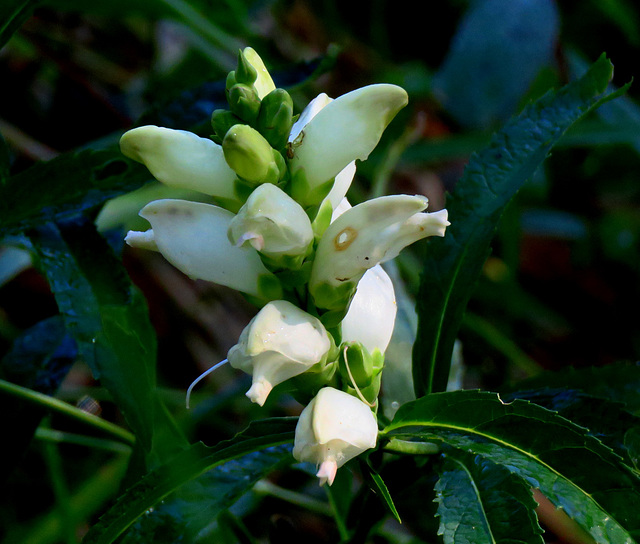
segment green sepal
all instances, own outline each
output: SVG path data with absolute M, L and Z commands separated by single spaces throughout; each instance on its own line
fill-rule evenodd
M 269 301 L 282 299 L 283 293 L 283 289 L 279 279 L 275 275 L 269 274 L 270 275 L 264 274 L 258 277 L 258 292 L 262 298 Z
M 299 169 L 291 178 L 289 194 L 305 209 L 320 205 L 320 204 L 330 192 L 334 184 L 335 178 L 329 180 L 313 187 L 308 183 L 306 175 L 303 169 Z
M 328 363 L 318 363 L 302 374 L 294 377 L 289 380 L 294 389 L 291 392 L 292 396 L 299 402 L 304 405 L 308 404 L 317 394 L 323 387 L 332 387 L 337 388 L 339 384 L 339 376 L 337 370 L 338 366 L 336 361 L 332 361 Z
M 281 151 L 285 148 L 291 129 L 293 122 L 293 103 L 291 97 L 287 91 L 283 89 L 275 89 L 264 97 L 262 100 L 256 124 L 256 127 L 274 149 Z
M 324 199 L 315 214 L 315 217 L 310 217 L 312 220 L 312 228 L 316 242 L 319 241 L 328 227 L 330 225 L 333 213 L 333 207 L 330 200 Z M 309 213 L 310 209 L 306 209 L 307 213 Z
M 335 286 L 327 282 L 322 282 L 309 287 L 315 304 L 319 308 L 325 309 L 345 315 L 351 300 L 357 288 L 357 281 L 346 280 L 339 285 Z M 333 326 L 324 324 L 326 326 Z
M 380 390 L 381 380 L 381 374 L 384 364 L 384 356 L 377 347 L 371 354 L 360 342 L 350 342 L 342 345 L 340 349 L 338 364 L 341 379 L 344 385 L 343 389 L 351 394 L 358 396 L 356 389 L 364 396 L 369 403 L 375 403 Z

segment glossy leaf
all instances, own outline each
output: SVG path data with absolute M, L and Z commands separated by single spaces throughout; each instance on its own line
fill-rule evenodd
M 213 474 L 204 477 L 194 488 L 199 496 L 203 492 L 209 493 L 209 507 L 199 514 L 206 515 L 211 522 L 221 511 L 228 507 L 257 481 L 280 463 L 292 459 L 289 445 L 293 440 L 296 418 L 283 418 L 260 421 L 252 424 L 244 431 L 229 441 L 222 442 L 211 448 L 199 442 L 173 459 L 168 463 L 149 473 L 124 493 L 115 504 L 90 531 L 83 540 L 83 544 L 111 544 L 152 507 L 185 484 L 212 470 Z
M 60 221 L 67 220 L 84 211 L 95 209 L 110 199 L 138 188 L 152 178 L 144 166 L 127 159 L 116 149 L 110 150 L 72 152 L 64 154 L 50 161 L 37 164 L 7 179 L 5 184 L 0 186 L 0 236 L 12 234 L 42 225 L 49 221 Z
M 451 224 L 444 238 L 430 241 L 424 267 L 418 302 L 419 319 L 417 341 L 414 347 L 413 375 L 417 396 L 433 391 L 440 391 L 446 388 L 453 346 L 468 301 L 489 251 L 489 247 L 504 208 L 546 157 L 551 148 L 568 128 L 592 109 L 618 95 L 614 93 L 603 94 L 612 75 L 613 66 L 603 55 L 581 79 L 571 83 L 555 93 L 549 93 L 528 107 L 493 137 L 489 146 L 484 151 L 472 156 L 462 177 L 447 200 L 447 207 Z
M 538 524 L 535 509 L 537 505 L 532 496 L 530 486 L 521 478 L 513 474 L 507 469 L 483 457 L 456 453 L 445 456 L 438 469 L 440 477 L 435 487 L 437 495 L 438 509 L 437 514 L 441 520 L 438 534 L 442 535 L 445 544 L 517 544 L 542 544 L 542 530 Z
M 474 391 L 456 391 L 456 392 L 432 394 L 402 406 L 389 426 L 383 430 L 382 437 L 386 439 L 397 438 L 408 440 L 434 441 L 487 458 L 527 481 L 530 486 L 537 488 L 556 506 L 562 508 L 599 543 L 634 543 L 640 535 L 640 522 L 636 506 L 640 500 L 640 479 L 638 474 L 629 469 L 613 451 L 588 434 L 587 430 L 544 408 L 521 400 L 505 403 L 497 394 Z
M 80 354 L 90 367 L 94 375 L 111 394 L 153 464 L 175 452 L 185 442 L 160 404 L 155 387 L 156 338 L 148 317 L 144 299 L 132 286 L 124 269 L 105 241 L 96 231 L 92 223 L 84 218 L 61 225 L 50 223 L 31 232 L 31 239 L 37 253 L 39 264 L 48 280 L 67 328 L 76 340 Z

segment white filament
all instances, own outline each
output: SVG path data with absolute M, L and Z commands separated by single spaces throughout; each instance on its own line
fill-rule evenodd
M 190 385 L 187 391 L 186 396 L 186 408 L 190 410 L 190 399 L 191 393 L 195 385 L 198 383 L 204 378 L 221 366 L 227 363 L 229 361 L 225 358 L 224 360 L 216 364 L 203 373 L 194 380 Z

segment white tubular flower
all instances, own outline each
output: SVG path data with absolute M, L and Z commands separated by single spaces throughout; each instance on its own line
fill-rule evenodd
M 328 103 L 313 115 L 313 110 L 309 114 L 310 120 L 301 127 L 294 125 L 291 147 L 293 155 L 290 161 L 292 180 L 292 196 L 304 206 L 321 203 L 318 195 L 326 196 L 327 192 L 323 188 L 350 163 L 356 159 L 365 160 L 378 143 L 384 130 L 401 108 L 407 104 L 408 99 L 406 91 L 398 86 L 386 84 L 378 84 L 361 88 L 346 94 Z
M 378 264 L 394 258 L 406 246 L 426 236 L 443 236 L 448 225 L 446 209 L 433 213 L 420 213 L 427 208 L 428 200 L 425 196 L 393 195 L 369 200 L 345 211 L 327 229 L 319 242 L 310 278 L 309 289 L 317 306 L 326 309 L 339 309 L 346 306 L 357 284 L 365 271 Z
M 307 254 L 314 237 L 310 221 L 307 215 L 299 204 L 278 187 L 272 184 L 262 184 L 252 192 L 247 201 L 231 221 L 228 234 L 231 242 L 237 246 L 248 245 L 267 256 L 276 259 L 282 256 L 299 256 L 303 257 Z
M 140 216 L 148 220 L 153 229 L 144 233 L 129 231 L 126 240 L 130 245 L 147 249 L 154 249 L 152 243 L 163 256 L 176 267 L 190 277 L 214 282 L 266 300 L 281 297 L 278 279 L 265 268 L 258 253 L 253 249 L 232 246 L 227 237 L 227 232 L 234 214 L 221 208 L 207 204 L 182 200 L 167 199 L 150 202 L 140 212 Z
M 287 301 L 277 300 L 269 303 L 260 310 L 243 331 L 237 344 L 230 349 L 227 356 L 229 362 L 232 366 L 253 376 L 252 386 L 246 394 L 250 400 L 262 406 L 274 386 L 288 379 L 303 373 L 318 363 L 326 362 L 327 357 L 333 345 L 323 325 L 319 320 Z
M 383 355 L 393 334 L 397 308 L 394 289 L 391 279 L 381 266 L 377 265 L 364 274 L 358 285 L 346 315 L 341 324 L 342 342 L 360 342 L 371 354 L 377 348 Z
M 120 148 L 124 155 L 145 165 L 156 179 L 166 185 L 174 188 L 192 190 L 230 201 L 238 201 L 233 188 L 236 174 L 227 164 L 221 146 L 206 138 L 202 138 L 190 132 L 149 125 L 133 129 L 125 133 L 120 140 Z
M 368 406 L 359 399 L 339 390 L 329 387 L 324 387 L 301 413 L 295 432 L 293 455 L 297 461 L 311 462 L 319 465 L 318 476 L 320 485 L 326 483 L 332 485 L 338 468 L 365 451 L 375 447 L 378 433 L 376 417 Z

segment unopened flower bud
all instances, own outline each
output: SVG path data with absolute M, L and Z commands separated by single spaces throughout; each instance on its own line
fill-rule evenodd
M 429 201 L 424 196 L 392 195 L 366 201 L 346 211 L 328 227 L 318 245 L 310 279 L 309 288 L 317 307 L 340 312 L 346 308 L 364 272 L 378 264 L 394 258 L 406 246 L 426 236 L 443 236 L 448 223 L 446 209 L 433 213 L 423 213 Z
M 211 124 L 215 134 L 215 139 L 216 143 L 221 144 L 226 134 L 230 128 L 239 123 L 241 123 L 241 120 L 229 110 L 217 109 L 213 111 L 211 118 Z
M 274 386 L 302 373 L 319 363 L 325 363 L 334 345 L 330 337 L 319 320 L 287 301 L 277 300 L 269 303 L 260 310 L 243 331 L 237 344 L 229 350 L 227 358 L 232 366 L 254 376 L 252 385 L 246 395 L 253 401 L 262 406 Z
M 276 183 L 281 177 L 281 167 L 278 163 L 276 155 L 281 157 L 269 144 L 259 132 L 247 125 L 239 124 L 229 129 L 223 141 L 222 146 L 226 162 L 237 174 L 241 178 L 253 186 L 263 183 Z
M 228 90 L 228 102 L 232 113 L 250 125 L 255 125 L 260 108 L 260 99 L 254 87 L 246 84 L 237 83 Z
M 302 411 L 295 432 L 293 455 L 297 461 L 315 463 L 319 468 L 317 475 L 321 486 L 325 483 L 332 485 L 338 468 L 350 460 L 376 445 L 378 430 L 376 418 L 369 407 L 357 398 L 347 393 L 327 386 L 320 390 L 316 397 Z
M 228 233 L 230 241 L 235 245 L 249 245 L 271 259 L 276 264 L 281 257 L 298 257 L 299 263 L 309 253 L 313 240 L 313 232 L 309 218 L 300 205 L 278 187 L 272 184 L 262 184 L 253 191 L 245 203 L 231 222 Z
M 262 99 L 256 126 L 257 130 L 261 133 L 274 149 L 279 150 L 283 150 L 285 146 L 292 127 L 293 111 L 293 103 L 291 97 L 287 91 L 283 89 L 275 89 Z
M 235 77 L 237 82 L 242 84 L 253 85 L 257 78 L 258 74 L 256 69 L 249 61 L 246 57 L 242 49 L 238 54 L 238 61 L 237 68 L 235 72 Z

